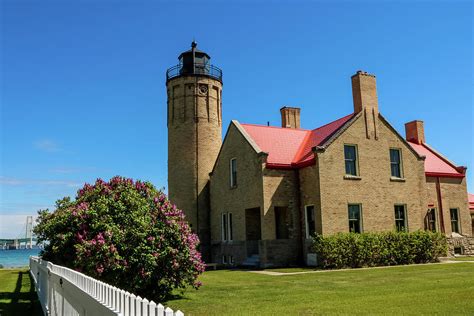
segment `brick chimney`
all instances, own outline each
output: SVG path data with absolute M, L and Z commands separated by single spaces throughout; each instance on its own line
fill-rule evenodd
M 292 107 L 287 107 L 285 106 L 280 109 L 281 115 L 281 121 L 282 127 L 286 128 L 290 128 L 299 129 L 300 127 L 300 108 Z
M 365 108 L 370 109 L 370 113 L 373 108 L 377 114 L 378 112 L 378 101 L 376 87 L 376 82 L 375 75 L 370 74 L 366 72 L 360 70 L 351 77 L 352 81 L 352 88 L 354 108 L 354 112 L 357 113 L 361 112 Z
M 377 96 L 375 75 L 359 70 L 358 72 L 351 77 L 352 83 L 352 91 L 353 97 L 354 113 L 358 113 L 363 112 L 366 128 L 366 136 L 368 139 L 373 138 L 376 140 L 378 139 L 378 109 L 378 100 Z
M 415 120 L 405 124 L 406 140 L 409 141 L 419 144 L 420 144 L 425 142 L 424 129 L 424 122 L 419 120 Z

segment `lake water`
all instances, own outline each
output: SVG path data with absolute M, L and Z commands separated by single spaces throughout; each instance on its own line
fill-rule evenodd
M 18 250 L 0 250 L 0 263 L 4 268 L 21 267 L 27 267 L 29 264 L 29 257 L 38 255 L 41 249 L 20 249 Z

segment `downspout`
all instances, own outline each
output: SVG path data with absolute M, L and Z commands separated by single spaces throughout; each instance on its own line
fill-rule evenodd
M 442 197 L 440 185 L 440 178 L 438 177 L 436 177 L 436 187 L 438 203 L 440 219 L 440 220 L 441 231 L 444 235 L 445 233 L 444 217 L 443 212 Z
M 305 233 L 303 233 L 304 221 L 304 210 L 302 209 L 301 200 L 300 176 L 300 174 L 299 169 L 296 169 L 296 179 L 297 199 L 296 204 L 299 211 L 299 218 L 300 216 L 299 225 L 299 234 L 300 246 L 298 250 L 298 257 L 301 264 L 305 263 L 304 257 L 305 237 Z

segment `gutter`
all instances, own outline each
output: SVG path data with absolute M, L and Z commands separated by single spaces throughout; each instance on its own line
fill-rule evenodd
M 436 177 L 436 187 L 439 210 L 441 231 L 444 235 L 445 234 L 444 217 L 443 212 L 442 197 L 440 185 L 440 177 Z

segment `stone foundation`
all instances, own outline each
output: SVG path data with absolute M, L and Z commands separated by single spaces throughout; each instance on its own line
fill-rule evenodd
M 464 237 L 452 237 L 448 238 L 448 256 L 462 255 L 473 256 L 474 256 L 474 237 L 466 237 L 462 236 Z

